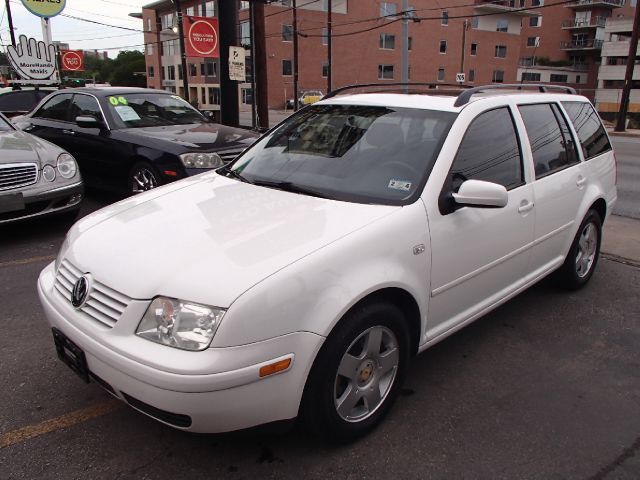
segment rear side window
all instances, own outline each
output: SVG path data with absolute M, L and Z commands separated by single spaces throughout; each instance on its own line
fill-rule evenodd
M 583 102 L 561 102 L 567 112 L 573 124 L 579 138 L 585 159 L 589 159 L 599 155 L 612 149 L 604 128 L 597 114 L 591 104 Z
M 505 107 L 482 113 L 472 122 L 466 133 L 458 151 L 452 167 L 451 173 L 454 191 L 458 190 L 463 181 L 471 179 L 487 181 L 503 185 L 509 190 L 523 183 L 522 157 L 512 117 L 509 109 Z
M 102 114 L 100 108 L 96 99 L 88 95 L 76 94 L 73 99 L 73 102 L 71 106 L 71 113 L 70 117 L 74 122 L 77 116 L 90 116 L 99 120 L 103 120 Z
M 564 120 L 555 105 L 547 104 L 536 104 L 519 106 L 531 147 L 535 169 L 536 179 L 561 170 L 578 161 L 575 149 Z
M 36 95 L 34 91 L 17 91 L 7 93 L 0 96 L 0 111 L 20 111 L 29 112 L 36 106 L 40 99 Z
M 68 111 L 72 96 L 71 94 L 60 94 L 49 99 L 34 115 L 34 117 L 47 119 L 67 121 L 68 117 Z

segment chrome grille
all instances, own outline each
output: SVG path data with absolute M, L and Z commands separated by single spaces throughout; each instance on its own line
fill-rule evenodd
M 227 163 L 233 160 L 245 150 L 245 148 L 237 148 L 237 149 L 221 151 L 216 152 L 220 157 L 224 163 Z
M 92 280 L 88 298 L 85 303 L 79 310 L 95 321 L 110 328 L 114 326 L 123 314 L 130 302 L 131 298 L 93 279 Z M 65 259 L 59 267 L 54 285 L 56 289 L 67 301 L 71 302 L 73 288 L 78 279 L 84 274 Z
M 37 165 L 34 163 L 18 163 L 14 164 L 10 164 L 0 165 L 0 190 L 6 190 L 26 186 L 36 183 L 38 175 Z

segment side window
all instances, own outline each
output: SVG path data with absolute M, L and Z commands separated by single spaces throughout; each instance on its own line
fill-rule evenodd
M 524 182 L 521 153 L 512 117 L 508 108 L 504 107 L 483 113 L 473 120 L 464 137 L 454 160 L 451 172 L 454 191 L 458 190 L 462 182 L 469 179 L 483 180 L 500 184 L 511 190 Z
M 519 106 L 532 150 L 536 179 L 562 169 L 577 161 L 574 146 L 569 144 L 562 131 L 557 117 L 551 104 L 536 104 Z
M 610 143 L 600 119 L 591 104 L 583 102 L 561 102 L 567 112 L 573 124 L 579 138 L 585 159 L 589 159 L 611 150 Z
M 72 96 L 71 94 L 61 94 L 53 97 L 46 102 L 34 115 L 34 117 L 39 118 L 56 120 L 67 121 L 68 119 L 68 111 Z
M 70 117 L 73 122 L 77 116 L 91 116 L 99 120 L 103 120 L 99 105 L 95 98 L 88 95 L 78 94 L 74 95 L 71 107 L 71 113 Z
M 32 91 L 26 90 L 28 91 L 18 91 L 6 93 L 0 96 L 0 111 L 23 111 L 27 112 L 33 109 L 39 100 Z

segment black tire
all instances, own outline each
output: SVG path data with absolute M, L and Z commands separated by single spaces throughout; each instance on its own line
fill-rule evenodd
M 563 288 L 570 290 L 576 290 L 581 288 L 587 284 L 594 272 L 598 261 L 602 236 L 602 221 L 598 213 L 594 210 L 589 210 L 582 222 L 578 230 L 562 267 L 557 271 L 556 279 Z M 593 258 L 589 260 L 592 252 Z M 589 255 L 584 255 L 586 251 Z
M 131 168 L 127 177 L 126 193 L 130 196 L 150 190 L 162 184 L 161 176 L 156 168 L 148 162 L 137 162 Z
M 349 312 L 333 330 L 320 350 L 309 375 L 302 400 L 302 418 L 308 429 L 328 441 L 336 444 L 352 441 L 366 434 L 376 427 L 388 412 L 399 393 L 410 357 L 409 352 L 410 340 L 406 320 L 400 309 L 390 303 L 373 302 L 357 307 Z M 378 354 L 367 354 L 365 344 L 375 345 L 379 333 Z M 342 371 L 348 370 L 354 378 L 348 378 L 338 373 L 341 366 Z M 353 398 L 359 398 L 353 407 L 344 406 L 353 403 L 346 401 Z M 338 404 L 341 398 L 345 401 L 340 405 L 345 408 L 339 412 Z M 388 367 L 395 362 L 395 350 L 397 354 L 397 365 L 393 368 Z M 380 403 L 375 403 L 377 394 Z

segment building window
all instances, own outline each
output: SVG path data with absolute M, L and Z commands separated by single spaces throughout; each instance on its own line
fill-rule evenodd
M 521 81 L 530 81 L 537 82 L 541 81 L 541 74 L 539 73 L 527 72 L 523 72 L 521 77 Z
M 197 68 L 195 64 L 189 64 L 189 75 L 192 76 L 192 77 L 197 75 Z
M 440 81 L 444 81 L 445 77 L 445 69 L 442 67 L 438 69 L 437 74 L 437 80 Z
M 581 75 L 576 75 L 576 79 L 575 83 L 578 84 L 582 83 L 581 82 Z
M 213 17 L 216 15 L 215 6 L 215 1 L 206 1 L 203 6 L 203 16 L 206 17 Z
M 380 16 L 383 17 L 387 17 L 387 18 L 391 17 L 397 13 L 397 6 L 395 3 L 385 2 L 381 2 L 380 5 Z
M 167 66 L 167 78 L 170 80 L 175 80 L 175 66 L 171 65 L 169 66 Z
M 249 9 L 249 1 L 247 1 L 241 0 L 240 3 L 239 9 L 242 10 Z
M 477 29 L 479 26 L 479 17 L 475 16 L 473 18 L 472 16 L 471 26 L 473 29 Z
M 447 46 L 447 41 L 445 40 L 440 40 L 439 47 L 439 53 L 444 54 L 446 54 Z
M 196 15 L 195 11 L 195 7 L 193 6 L 186 8 L 186 15 L 188 16 L 192 16 Z
M 394 66 L 392 65 L 378 65 L 378 79 L 393 79 L 394 77 Z
M 496 25 L 496 31 L 499 32 L 508 32 L 508 27 L 509 23 L 508 20 L 504 19 L 498 19 Z
M 147 55 L 152 55 L 153 53 L 153 45 L 152 43 L 148 43 L 147 46 Z
M 550 77 L 550 82 L 561 83 L 567 83 L 568 81 L 568 75 L 564 74 L 551 74 Z
M 154 76 L 154 66 L 149 66 L 147 70 L 148 74 L 148 77 L 153 78 Z
M 326 27 L 322 29 L 322 45 L 328 45 L 328 30 Z
M 200 64 L 201 68 L 201 75 L 204 76 L 216 76 L 217 74 L 217 63 L 211 62 L 205 62 L 207 63 L 202 63 Z
M 329 63 L 325 61 L 322 65 L 322 77 L 326 78 L 327 76 L 328 78 L 329 67 Z
M 542 23 L 542 17 L 540 16 L 536 16 L 538 17 L 531 17 L 529 20 L 529 26 L 532 27 L 540 27 Z
M 496 45 L 495 48 L 495 57 L 500 58 L 506 58 L 507 54 L 507 47 L 504 45 Z
M 208 92 L 208 103 L 214 105 L 219 105 L 220 103 L 220 89 L 216 87 L 209 87 L 207 88 Z
M 250 22 L 248 20 L 240 22 L 240 45 L 246 48 L 250 48 L 251 44 Z
M 492 82 L 495 83 L 503 83 L 504 81 L 504 71 L 500 70 L 494 70 L 492 76 Z
M 544 4 L 544 0 L 532 0 L 532 7 L 543 6 Z
M 444 10 L 442 13 L 441 18 L 441 25 L 448 25 L 449 20 L 448 11 Z
M 282 62 L 282 75 L 285 76 L 291 76 L 292 74 L 292 60 L 290 59 L 283 59 Z
M 151 18 L 147 18 L 147 23 L 146 21 L 147 28 L 147 32 L 151 32 Z
M 408 38 L 408 50 L 411 51 L 412 49 L 412 38 L 410 35 Z
M 471 46 L 470 55 L 475 56 L 477 55 L 477 50 L 478 44 L 476 43 L 471 43 Z
M 528 37 L 527 40 L 527 47 L 538 47 L 539 45 L 539 37 L 535 36 L 537 37 Z
M 391 50 L 395 49 L 395 35 L 387 34 L 382 33 L 384 34 L 380 34 L 379 47 L 381 49 L 391 49 Z
M 293 39 L 293 26 L 291 25 L 282 25 L 282 41 L 287 42 L 291 42 Z
M 469 71 L 468 78 L 468 82 L 469 82 L 473 83 L 475 80 L 475 69 L 470 69 Z

